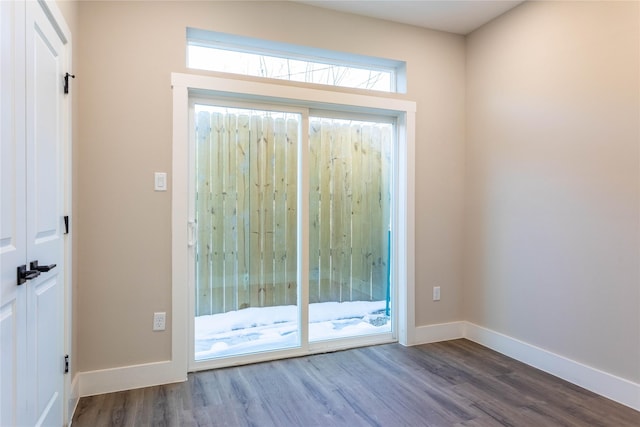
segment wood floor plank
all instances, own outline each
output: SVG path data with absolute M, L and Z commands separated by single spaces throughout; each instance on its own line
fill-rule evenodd
M 392 344 L 189 374 L 187 382 L 82 398 L 74 414 L 73 426 L 184 426 L 277 427 L 290 426 L 317 427 L 334 426 L 365 427 L 369 426 L 536 427 L 566 426 L 571 427 L 640 427 L 640 413 L 467 340 L 456 340 L 447 342 L 410 347 Z
M 393 383 L 398 378 L 411 378 L 413 381 L 403 384 L 412 384 L 412 395 L 424 404 L 428 404 L 440 411 L 445 419 L 451 418 L 468 420 L 476 416 L 469 409 L 469 401 L 462 399 L 457 395 L 454 399 L 449 387 L 443 387 L 433 384 L 430 377 L 424 377 L 422 368 L 404 363 L 398 363 L 395 359 L 390 357 L 378 348 L 363 349 L 364 352 L 368 352 L 369 359 L 377 362 L 378 366 L 374 368 L 385 370 L 393 375 L 388 380 Z

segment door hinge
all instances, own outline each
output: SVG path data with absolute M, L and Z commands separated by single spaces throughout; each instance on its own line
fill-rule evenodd
M 69 216 L 65 215 L 63 218 L 64 222 L 65 230 L 64 234 L 69 234 Z
M 65 355 L 64 358 L 64 372 L 65 374 L 69 373 L 69 355 Z
M 73 75 L 67 72 L 64 77 L 64 94 L 68 94 L 69 92 L 69 77 L 74 78 L 75 78 L 75 75 Z

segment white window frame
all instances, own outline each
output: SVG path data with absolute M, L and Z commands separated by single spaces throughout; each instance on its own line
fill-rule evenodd
M 315 63 L 357 68 L 366 70 L 390 72 L 391 76 L 390 89 L 387 93 L 406 93 L 406 62 L 397 60 L 343 52 L 267 40 L 194 28 L 187 28 L 187 47 L 191 45 L 251 54 L 291 59 Z M 353 88 L 349 86 L 326 85 L 330 87 Z M 189 68 L 188 48 L 186 62 Z M 261 77 L 251 74 L 246 74 L 255 77 Z M 375 93 L 379 90 L 370 90 Z
M 189 318 L 189 266 L 195 262 L 188 248 L 194 237 L 189 216 L 189 137 L 190 131 L 189 108 L 190 98 L 202 96 L 233 100 L 248 99 L 279 105 L 325 106 L 334 110 L 396 117 L 398 134 L 397 155 L 392 218 L 394 223 L 392 274 L 397 304 L 395 323 L 398 341 L 404 345 L 413 345 L 415 333 L 414 233 L 415 145 L 415 102 L 406 100 L 300 87 L 290 85 L 260 82 L 229 78 L 173 73 L 171 78 L 173 90 L 173 154 L 172 187 L 172 363 L 176 370 L 206 369 L 193 366 L 189 327 L 193 320 Z M 301 226 L 298 238 L 300 264 L 297 278 L 304 284 L 308 279 L 308 225 L 308 194 L 301 193 L 298 215 Z M 352 347 L 354 344 L 336 348 L 332 342 L 315 342 L 303 347 L 286 351 L 286 356 L 307 355 L 333 349 Z M 307 161 L 306 150 L 299 150 L 299 188 L 308 188 Z M 231 363 L 240 364 L 283 357 L 284 353 L 279 351 L 269 355 L 248 355 L 234 358 Z M 221 359 L 208 364 L 206 368 L 230 365 L 230 359 Z M 308 301 L 308 290 L 303 285 L 298 302 Z M 356 341 L 356 345 L 367 345 L 368 336 Z M 300 320 L 304 324 L 309 323 L 304 309 Z M 308 120 L 303 118 L 302 129 L 308 129 Z M 302 336 L 302 342 L 308 342 L 308 337 Z M 309 330 L 303 327 L 301 333 Z

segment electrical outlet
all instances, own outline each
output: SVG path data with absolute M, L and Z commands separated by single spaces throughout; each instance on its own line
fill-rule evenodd
M 153 322 L 153 331 L 163 331 L 165 330 L 166 322 L 166 312 L 156 312 L 154 313 Z
M 440 299 L 440 286 L 437 286 L 433 287 L 433 301 L 439 301 Z

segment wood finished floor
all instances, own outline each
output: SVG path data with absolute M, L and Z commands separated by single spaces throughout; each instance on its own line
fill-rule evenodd
M 413 347 L 391 344 L 190 374 L 187 382 L 82 398 L 75 412 L 73 427 L 90 426 L 425 426 L 536 426 L 606 426 L 611 427 L 640 426 L 640 413 L 466 340 L 456 340 Z

